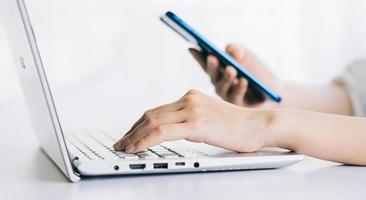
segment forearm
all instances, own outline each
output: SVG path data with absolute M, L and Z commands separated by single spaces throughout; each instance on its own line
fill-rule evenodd
M 293 110 L 275 110 L 274 112 L 275 119 L 269 127 L 269 132 L 273 137 L 272 141 L 273 145 L 271 146 L 276 146 L 293 150 L 299 153 L 327 160 L 356 165 L 366 165 L 366 118 L 351 117 L 314 112 Z
M 334 83 L 324 86 L 309 86 L 292 83 L 285 83 L 283 87 L 284 87 L 284 96 L 282 104 L 282 108 L 289 109 L 294 109 L 309 110 L 328 113 L 344 115 L 352 115 L 352 110 L 349 99 L 348 95 L 343 87 Z

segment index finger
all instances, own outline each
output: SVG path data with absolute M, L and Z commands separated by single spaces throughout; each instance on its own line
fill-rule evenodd
M 187 114 L 183 111 L 179 111 L 175 112 L 172 112 L 160 114 L 155 114 L 154 116 L 144 120 L 141 124 L 131 131 L 131 133 L 119 141 L 113 146 L 117 150 L 123 150 L 129 145 L 134 143 L 152 132 L 158 130 L 160 131 L 163 126 L 176 123 L 182 123 L 185 119 Z
M 175 102 L 173 103 L 172 103 L 160 106 L 156 108 L 146 112 L 136 121 L 127 133 L 125 133 L 123 137 L 115 143 L 119 143 L 122 140 L 126 138 L 131 132 L 143 122 L 146 117 L 147 113 L 153 113 L 151 112 L 158 113 L 172 112 L 180 110 L 182 107 L 182 106 L 181 102 Z
M 126 151 L 129 153 L 136 153 L 144 150 L 152 146 L 158 145 L 159 144 L 165 141 L 171 141 L 175 140 L 184 139 L 186 138 L 190 129 L 188 125 L 185 123 L 177 123 L 175 124 L 170 124 L 162 126 L 144 137 L 133 143 L 127 146 Z

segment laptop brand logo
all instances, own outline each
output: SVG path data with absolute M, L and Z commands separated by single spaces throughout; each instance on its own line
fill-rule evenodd
M 25 66 L 24 58 L 23 57 L 19 57 L 19 61 L 21 65 L 22 68 L 25 69 L 26 69 L 26 64 Z

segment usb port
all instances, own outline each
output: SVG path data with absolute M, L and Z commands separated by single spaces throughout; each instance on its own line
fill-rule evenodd
M 185 166 L 185 162 L 176 162 L 175 165 L 178 166 Z
M 154 165 L 154 169 L 168 169 L 168 163 L 154 163 L 153 167 Z
M 130 169 L 145 169 L 146 165 L 147 164 L 131 164 L 129 165 Z

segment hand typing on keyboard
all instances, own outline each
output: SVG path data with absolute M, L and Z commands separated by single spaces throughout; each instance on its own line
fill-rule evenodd
M 213 145 L 241 152 L 253 152 L 266 145 L 272 146 L 273 142 L 269 134 L 266 134 L 266 127 L 270 125 L 271 121 L 271 112 L 267 111 L 253 110 L 237 106 L 206 95 L 200 92 L 192 90 L 185 94 L 181 99 L 176 102 L 169 104 L 147 111 L 117 143 L 113 146 L 115 150 L 124 150 L 128 153 L 134 153 L 139 152 L 165 141 L 184 139 L 195 142 L 204 142 Z

